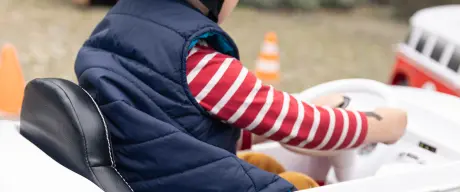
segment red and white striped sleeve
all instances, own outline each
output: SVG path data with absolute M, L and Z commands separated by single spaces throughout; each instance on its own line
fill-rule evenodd
M 342 149 L 356 147 L 362 144 L 367 134 L 367 117 L 361 112 L 317 106 L 301 101 L 289 94 L 275 89 L 271 86 L 265 85 L 237 60 L 227 55 L 219 53 L 204 45 L 198 45 L 190 51 L 186 66 L 187 80 L 191 93 L 202 107 L 222 120 L 244 130 L 242 146 L 250 147 L 250 132 L 270 139 L 291 145 L 309 149 L 324 150 Z

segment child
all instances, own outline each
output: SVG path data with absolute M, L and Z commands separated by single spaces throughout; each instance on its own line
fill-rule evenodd
M 243 146 L 250 146 L 250 133 L 295 146 L 318 150 L 351 148 L 366 143 L 378 142 L 391 143 L 396 141 L 402 136 L 406 122 L 406 113 L 396 109 L 381 108 L 370 114 L 378 118 L 367 117 L 366 113 L 315 106 L 298 100 L 286 93 L 264 85 L 239 62 L 238 48 L 231 39 L 217 24 L 225 19 L 237 4 L 237 0 L 120 0 L 109 12 L 82 47 L 77 57 L 75 69 L 80 85 L 94 97 L 106 119 L 112 140 L 117 169 L 136 192 L 165 191 L 291 191 L 296 189 L 290 183 L 271 173 L 259 169 L 236 157 L 236 145 L 243 128 Z

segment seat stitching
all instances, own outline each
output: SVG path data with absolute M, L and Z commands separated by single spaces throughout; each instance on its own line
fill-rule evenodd
M 90 166 L 88 157 L 87 153 L 88 154 L 86 142 L 86 138 L 83 131 L 81 130 L 81 126 L 80 121 L 78 115 L 78 114 L 75 110 L 74 105 L 71 100 L 67 93 L 66 92 L 61 86 L 56 83 L 52 81 L 51 82 L 51 83 L 57 86 L 65 95 L 72 106 L 72 110 L 74 113 L 78 121 L 77 122 L 79 126 L 80 131 L 80 135 L 82 138 L 84 142 L 83 143 L 84 148 L 85 152 L 84 157 L 85 157 L 85 161 L 88 167 L 91 167 Z M 89 168 L 90 172 L 94 175 L 95 175 L 92 169 L 90 168 Z M 100 185 L 100 182 L 96 176 L 95 178 Z
M 131 192 L 135 192 L 134 191 L 124 178 L 119 172 L 116 168 L 116 166 L 113 157 L 111 143 L 109 137 L 108 128 L 107 130 L 107 125 L 101 111 L 100 110 L 97 104 L 93 98 L 91 96 L 84 88 L 80 87 L 90 98 L 95 106 L 102 120 L 105 132 L 106 138 L 108 144 L 110 161 L 111 161 L 111 166 L 114 170 L 120 177 L 126 185 L 127 185 Z

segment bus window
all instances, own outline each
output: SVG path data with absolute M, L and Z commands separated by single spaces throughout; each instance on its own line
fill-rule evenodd
M 405 43 L 408 45 L 409 45 L 412 32 L 412 30 L 410 30 L 408 34 L 406 36 L 404 42 Z
M 441 56 L 443 52 L 445 47 L 446 47 L 446 42 L 439 38 L 437 39 L 432 52 L 430 56 L 432 59 L 438 62 L 440 62 Z
M 448 64 L 448 67 L 452 70 L 456 72 L 458 72 L 458 71 L 460 64 L 460 49 L 457 47 L 456 47 L 453 52 L 452 56 Z
M 416 49 L 418 52 L 422 53 L 424 47 L 428 38 L 428 36 L 423 34 L 420 37 L 419 41 L 417 42 Z

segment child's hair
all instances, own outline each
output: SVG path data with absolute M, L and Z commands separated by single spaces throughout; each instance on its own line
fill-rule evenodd
M 188 2 L 193 6 L 198 9 L 206 15 L 208 14 L 209 10 L 200 0 L 185 0 Z

